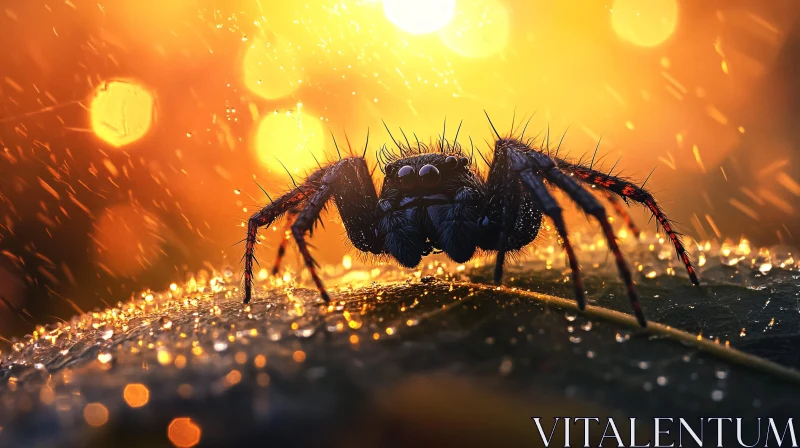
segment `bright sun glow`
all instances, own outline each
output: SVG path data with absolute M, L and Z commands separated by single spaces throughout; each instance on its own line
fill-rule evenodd
M 153 120 L 154 108 L 154 100 L 152 95 L 142 86 L 132 82 L 124 81 L 110 81 L 99 86 L 91 102 L 90 109 L 91 127 L 98 137 L 116 147 L 121 147 L 136 141 L 143 137 L 149 130 Z
M 615 0 L 611 12 L 611 21 L 613 29 L 622 38 L 636 45 L 644 47 L 652 47 L 660 44 L 672 35 L 676 29 L 678 17 L 678 6 L 676 0 Z
M 255 38 L 248 47 L 243 60 L 244 70 L 244 83 L 248 89 L 262 97 L 269 100 L 281 98 L 294 92 L 301 84 L 302 69 L 296 65 L 297 56 L 294 46 L 277 38 L 272 43 L 260 38 Z
M 322 124 L 319 119 L 303 112 L 291 112 L 275 113 L 265 116 L 259 125 L 256 137 L 256 148 L 259 161 L 269 168 L 273 173 L 279 176 L 287 176 L 281 162 L 295 176 L 303 177 L 304 171 L 316 166 L 315 156 L 320 162 L 324 162 L 323 152 L 325 143 L 325 134 Z
M 510 19 L 508 9 L 498 0 L 461 0 L 458 4 L 455 17 L 451 23 L 441 31 L 442 40 L 448 48 L 462 55 L 470 57 L 487 57 L 502 50 L 508 42 L 510 27 Z
M 455 16 L 456 0 L 384 0 L 383 4 L 385 16 L 394 24 L 404 31 L 413 34 L 428 34 L 439 30 L 446 26 Z

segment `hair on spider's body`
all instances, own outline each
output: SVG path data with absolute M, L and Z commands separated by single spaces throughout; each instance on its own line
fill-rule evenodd
M 603 192 L 630 226 L 635 229 L 621 205 L 615 202 L 617 197 L 642 204 L 650 210 L 673 244 L 693 283 L 698 284 L 696 274 L 678 233 L 649 192 L 629 181 L 578 163 L 572 163 L 550 154 L 549 143 L 535 147 L 535 140 L 500 136 L 492 124 L 497 139 L 490 159 L 477 152 L 490 168 L 484 175 L 473 164 L 475 148 L 470 137 L 471 152 L 469 158 L 456 140 L 450 141 L 443 136 L 425 145 L 415 136 L 413 145 L 404 131 L 402 143 L 389 132 L 395 148 L 384 145 L 377 152 L 378 163 L 384 176 L 380 190 L 376 188 L 364 156 L 352 155 L 330 162 L 308 175 L 304 181 L 252 216 L 248 222 L 245 253 L 244 302 L 249 302 L 252 294 L 252 272 L 257 228 L 271 224 L 282 215 L 288 214 L 287 227 L 325 303 L 330 299 L 319 276 L 306 239 L 330 201 L 334 202 L 340 214 L 350 245 L 362 253 L 381 258 L 388 257 L 409 268 L 416 267 L 427 254 L 442 252 L 457 263 L 465 263 L 479 253 L 496 253 L 494 280 L 500 284 L 506 258 L 518 253 L 537 238 L 544 216 L 549 217 L 563 244 L 571 271 L 579 308 L 585 309 L 586 299 L 580 269 L 567 232 L 562 209 L 550 190 L 561 190 L 599 224 L 626 288 L 635 315 L 641 326 L 647 326 L 630 270 L 617 243 L 604 206 L 584 185 L 590 185 Z M 283 239 L 273 273 L 277 272 L 287 242 Z

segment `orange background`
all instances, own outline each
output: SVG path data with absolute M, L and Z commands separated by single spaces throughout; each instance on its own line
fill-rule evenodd
M 438 0 L 176 1 L 129 0 L 109 2 L 29 0 L 0 8 L 0 269 L 0 295 L 35 316 L 64 315 L 120 299 L 138 288 L 163 286 L 201 268 L 239 267 L 244 220 L 267 201 L 254 179 L 274 197 L 292 185 L 280 161 L 299 179 L 320 160 L 335 155 L 330 131 L 343 146 L 346 134 L 353 146 L 361 149 L 370 128 L 370 162 L 379 146 L 390 141 L 380 122 L 435 139 L 447 118 L 449 138 L 462 119 L 461 142 L 470 135 L 484 153 L 492 136 L 483 114 L 484 108 L 503 132 L 531 116 L 530 135 L 550 128 L 553 143 L 568 129 L 563 149 L 576 157 L 592 151 L 602 135 L 600 166 L 617 165 L 625 174 L 641 179 L 658 166 L 648 183 L 686 234 L 698 240 L 748 237 L 764 244 L 793 241 L 794 215 L 800 195 L 792 126 L 794 115 L 791 41 L 800 4 L 794 1 L 583 0 L 550 2 L 511 0 Z M 321 262 L 340 263 L 345 252 L 342 229 L 334 213 L 314 240 Z M 280 232 L 261 232 L 267 237 L 258 258 L 270 265 Z M 0 303 L 0 323 L 6 326 L 25 325 Z

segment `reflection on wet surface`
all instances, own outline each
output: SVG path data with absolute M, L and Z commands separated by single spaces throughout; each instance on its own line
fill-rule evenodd
M 351 259 L 326 276 L 336 301 L 326 308 L 315 291 L 297 287 L 290 271 L 277 280 L 260 276 L 256 300 L 243 306 L 233 269 L 198 275 L 163 292 L 147 292 L 114 308 L 73 318 L 70 322 L 41 327 L 2 355 L 0 370 L 0 438 L 15 443 L 74 445 L 113 442 L 179 444 L 261 441 L 311 443 L 323 437 L 333 445 L 400 445 L 397 426 L 449 440 L 462 435 L 467 445 L 501 431 L 511 444 L 531 443 L 530 416 L 563 413 L 571 415 L 595 414 L 646 417 L 676 415 L 687 418 L 722 413 L 739 416 L 790 415 L 797 407 L 792 400 L 797 384 L 704 350 L 664 333 L 645 333 L 619 319 L 578 312 L 529 288 L 570 298 L 568 276 L 560 253 L 540 246 L 525 264 L 509 267 L 504 288 L 464 282 L 488 280 L 492 266 L 459 266 L 433 260 L 414 273 L 386 266 L 361 265 Z M 630 252 L 629 260 L 641 274 L 637 281 L 650 320 L 699 333 L 698 339 L 735 347 L 776 360 L 788 359 L 797 322 L 795 272 L 748 262 L 746 254 L 733 266 L 712 247 L 693 256 L 704 257 L 701 288 L 692 287 L 668 256 L 663 257 L 654 247 Z M 627 300 L 602 250 L 583 249 L 581 256 L 591 303 L 627 313 Z M 441 429 L 440 434 L 422 430 L 429 426 Z M 455 396 L 464 400 L 460 406 L 452 405 Z M 497 410 L 490 417 L 479 409 Z

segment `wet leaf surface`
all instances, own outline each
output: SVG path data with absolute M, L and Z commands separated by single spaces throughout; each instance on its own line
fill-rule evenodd
M 659 331 L 643 332 L 625 322 L 590 313 L 584 316 L 538 293 L 424 278 L 420 281 L 375 285 L 336 294 L 336 307 L 320 308 L 316 292 L 300 289 L 263 291 L 250 307 L 244 307 L 231 287 L 169 300 L 152 297 L 92 316 L 76 317 L 69 325 L 43 329 L 2 358 L 0 370 L 0 444 L 12 446 L 169 446 L 168 427 L 174 418 L 189 417 L 201 430 L 200 445 L 211 446 L 256 443 L 260 445 L 403 446 L 413 443 L 483 446 L 502 442 L 506 446 L 533 446 L 538 438 L 531 416 L 683 417 L 688 419 L 713 416 L 776 417 L 796 415 L 798 382 L 739 362 Z M 707 335 L 776 360 L 789 360 L 791 333 L 783 328 L 797 329 L 797 313 L 783 313 L 773 333 L 752 337 L 768 323 L 762 291 L 720 284 L 699 289 L 681 285 L 685 279 L 661 276 L 639 285 L 651 319 Z M 618 284 L 590 276 L 586 284 L 597 304 L 627 312 L 627 301 Z M 123 392 L 129 384 L 142 384 L 150 395 L 140 408 Z M 86 412 L 88 403 L 99 403 L 108 412 L 107 421 L 95 428 Z M 571 287 L 547 280 L 546 273 L 536 278 L 537 289 Z M 769 307 L 790 307 L 792 300 L 773 299 Z M 745 338 L 738 335 L 743 321 L 751 330 Z M 508 283 L 519 288 L 525 283 L 515 279 Z M 781 281 L 771 280 L 771 288 L 781 288 Z M 471 275 L 480 281 L 481 269 Z

